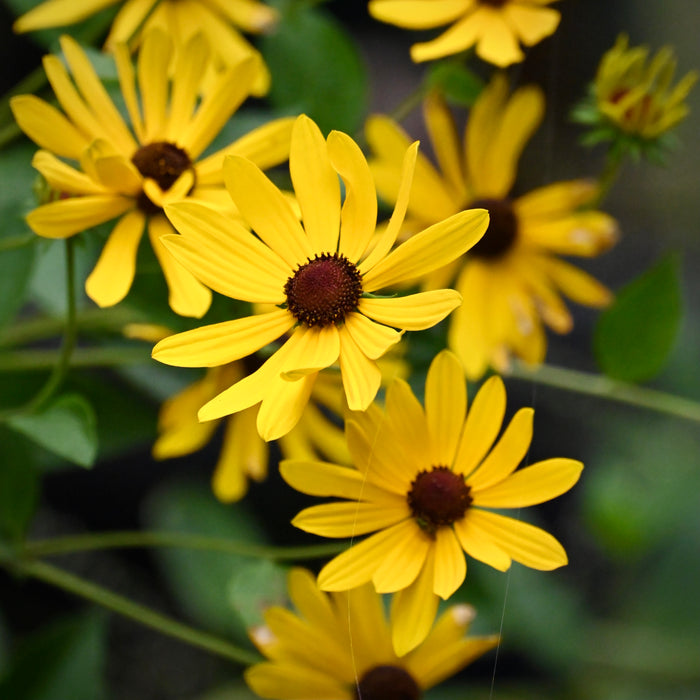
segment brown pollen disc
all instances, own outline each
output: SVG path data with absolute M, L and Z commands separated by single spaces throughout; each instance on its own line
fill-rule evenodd
M 166 191 L 173 185 L 183 172 L 191 168 L 194 172 L 193 165 L 186 151 L 171 143 L 162 141 L 145 145 L 138 149 L 132 158 L 132 162 L 144 178 L 151 178 L 157 182 L 161 190 Z M 139 198 L 139 206 L 148 213 L 159 211 L 159 207 L 152 203 L 143 192 Z
M 468 254 L 481 259 L 493 260 L 503 256 L 512 246 L 515 242 L 518 230 L 518 223 L 510 200 L 483 198 L 470 203 L 469 208 L 480 208 L 488 210 L 490 218 L 489 226 L 480 240 L 469 250 Z
M 323 253 L 299 267 L 285 283 L 284 290 L 287 297 L 287 308 L 298 321 L 308 327 L 316 326 L 323 327 L 343 321 L 347 313 L 355 310 L 362 292 L 361 276 L 356 266 L 343 255 L 336 253 Z
M 422 693 L 417 683 L 409 673 L 400 667 L 388 665 L 374 667 L 365 673 L 360 680 L 355 690 L 355 700 L 420 700 Z
M 434 535 L 438 528 L 450 525 L 457 520 L 461 519 L 472 502 L 470 488 L 465 482 L 462 476 L 455 473 L 447 467 L 440 466 L 420 472 L 411 484 L 411 489 L 408 494 L 408 504 L 418 524 L 427 534 Z

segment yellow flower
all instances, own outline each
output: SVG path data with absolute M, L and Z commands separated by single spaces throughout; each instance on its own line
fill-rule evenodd
M 547 6 L 556 0 L 369 0 L 369 12 L 374 18 L 403 28 L 421 30 L 434 28 L 448 24 L 453 25 L 434 40 L 415 44 L 411 48 L 411 57 L 416 62 L 432 60 L 459 53 L 475 45 L 477 56 L 501 68 L 522 61 L 524 57 L 519 45 L 532 46 L 553 33 L 557 28 L 560 18 L 559 12 Z
M 239 211 L 258 237 L 252 235 L 232 218 L 196 203 L 181 202 L 165 209 L 180 236 L 165 236 L 163 242 L 181 263 L 210 288 L 229 297 L 258 304 L 275 304 L 274 310 L 184 332 L 161 341 L 153 350 L 154 359 L 175 366 L 214 367 L 240 359 L 281 338 L 284 342 L 261 367 L 208 402 L 199 411 L 199 420 L 212 420 L 261 403 L 257 419 L 258 432 L 267 441 L 286 434 L 298 421 L 319 371 L 339 362 L 347 402 L 351 410 L 364 410 L 374 399 L 382 377 L 375 361 L 400 340 L 403 330 L 425 330 L 440 321 L 460 303 L 460 295 L 446 288 L 406 296 L 378 297 L 375 292 L 406 280 L 418 278 L 454 260 L 478 240 L 487 227 L 488 218 L 485 210 L 464 211 L 423 231 L 391 251 L 403 221 L 418 144 L 407 148 L 402 180 L 392 220 L 378 241 L 374 240 L 378 202 L 369 167 L 359 147 L 345 133 L 331 132 L 326 141 L 313 121 L 303 115 L 296 119 L 292 135 L 290 161 L 291 178 L 302 215 L 301 224 L 283 195 L 251 161 L 239 156 L 228 156 L 224 163 L 225 183 Z M 344 184 L 345 198 L 342 208 L 339 175 Z
M 157 460 L 192 454 L 208 443 L 221 420 L 200 423 L 197 419 L 197 410 L 204 404 L 233 383 L 243 378 L 247 372 L 244 360 L 227 365 L 208 369 L 205 376 L 166 401 L 161 408 L 158 424 L 159 436 L 153 447 L 153 455 Z M 278 441 L 283 457 L 314 459 L 322 455 L 342 463 L 349 463 L 350 458 L 342 429 L 329 417 L 328 412 L 340 417 L 343 413 L 343 394 L 339 375 L 335 372 L 319 376 L 313 387 L 309 402 L 296 426 Z M 268 446 L 258 435 L 255 427 L 257 406 L 253 406 L 227 418 L 221 451 L 212 480 L 213 493 L 224 503 L 240 500 L 247 492 L 248 478 L 258 481 L 266 479 L 269 456 Z
M 430 95 L 424 104 L 424 116 L 441 172 L 419 154 L 404 230 L 405 235 L 471 206 L 489 209 L 491 217 L 488 231 L 468 255 L 432 278 L 431 285 L 448 285 L 457 276 L 456 287 L 465 301 L 452 317 L 448 338 L 449 346 L 462 358 L 469 379 L 478 379 L 490 365 L 501 371 L 506 370 L 512 353 L 531 364 L 543 361 L 547 344 L 543 323 L 559 333 L 570 332 L 573 320 L 561 297 L 562 293 L 579 303 L 598 308 L 610 303 L 610 292 L 583 271 L 560 259 L 559 255 L 592 257 L 609 248 L 617 238 L 617 227 L 612 217 L 587 207 L 595 200 L 597 186 L 585 180 L 554 183 L 511 200 L 509 194 L 515 180 L 520 153 L 543 117 L 544 99 L 537 87 L 522 87 L 509 97 L 505 76 L 498 75 L 479 97 L 472 110 L 462 144 L 449 108 L 438 95 Z M 390 201 L 396 200 L 399 178 L 399 155 L 410 139 L 389 117 L 375 116 L 367 122 L 367 139 L 376 155 L 370 162 L 379 195 Z
M 627 36 L 621 35 L 614 46 L 602 58 L 594 84 L 594 90 L 597 107 L 604 120 L 611 122 L 624 132 L 649 140 L 657 138 L 677 125 L 689 112 L 685 99 L 699 76 L 695 71 L 686 74 L 675 86 L 671 87 L 676 67 L 676 60 L 670 47 L 664 47 L 650 58 L 648 46 L 629 48 Z
M 554 537 L 537 527 L 490 510 L 523 507 L 543 503 L 569 490 L 577 482 L 583 466 L 580 462 L 562 458 L 549 459 L 515 471 L 527 453 L 532 439 L 533 409 L 520 409 L 495 444 L 505 414 L 506 396 L 502 380 L 497 375 L 489 379 L 479 391 L 467 416 L 467 393 L 461 364 L 454 354 L 443 350 L 433 361 L 427 374 L 424 410 L 405 381 L 397 379 L 388 387 L 384 412 L 375 405 L 365 413 L 357 413 L 346 420 L 346 435 L 355 468 L 302 460 L 283 461 L 280 466 L 281 475 L 293 488 L 311 495 L 345 499 L 302 510 L 291 522 L 302 530 L 326 537 L 353 537 L 375 533 L 334 558 L 319 572 L 320 589 L 339 592 L 372 581 L 378 593 L 400 592 L 396 598 L 403 611 L 397 618 L 398 634 L 410 648 L 421 641 L 429 629 L 437 607 L 437 596 L 447 600 L 462 584 L 467 573 L 465 554 L 505 572 L 513 560 L 535 569 L 550 570 L 568 563 L 565 551 Z
M 59 196 L 33 210 L 26 219 L 33 231 L 47 238 L 66 238 L 118 217 L 98 262 L 86 282 L 86 292 L 100 307 L 115 305 L 127 295 L 133 281 L 138 247 L 145 227 L 170 291 L 170 305 L 178 314 L 201 317 L 209 307 L 212 293 L 170 256 L 159 239 L 173 230 L 162 212 L 163 204 L 187 199 L 228 210 L 232 205 L 223 185 L 222 164 L 224 155 L 235 152 L 252 158 L 263 168 L 283 162 L 288 156 L 292 119 L 277 120 L 252 131 L 221 151 L 197 160 L 249 93 L 256 72 L 255 59 L 248 57 L 219 74 L 215 85 L 200 102 L 199 81 L 209 60 L 209 48 L 203 36 L 196 35 L 179 54 L 169 80 L 172 41 L 159 30 L 146 35 L 135 73 L 126 46 L 120 44 L 115 54 L 121 91 L 132 125 L 128 128 L 81 48 L 66 35 L 60 40 L 69 71 L 58 56 L 46 56 L 43 63 L 61 110 L 30 94 L 12 98 L 11 106 L 19 127 L 43 149 L 34 154 L 33 164 Z M 78 169 L 61 159 L 79 163 Z
M 161 29 L 172 38 L 177 53 L 184 48 L 196 33 L 203 33 L 216 53 L 210 69 L 233 66 L 252 53 L 259 58 L 258 71 L 252 90 L 255 95 L 264 94 L 269 89 L 270 76 L 259 54 L 243 37 L 240 32 L 259 33 L 270 30 L 279 19 L 276 9 L 256 0 L 46 0 L 16 20 L 13 27 L 15 32 L 25 32 L 52 27 L 65 26 L 79 22 L 108 7 L 121 4 L 106 41 L 106 48 L 113 52 L 119 44 L 129 44 L 132 50 L 141 45 L 146 34 L 153 28 Z
M 312 575 L 304 569 L 296 568 L 290 571 L 288 578 L 289 594 L 298 612 L 277 606 L 269 608 L 265 614 L 266 625 L 251 630 L 251 638 L 268 660 L 246 669 L 245 679 L 252 690 L 261 697 L 282 700 L 355 700 L 359 697 L 369 700 L 419 700 L 424 691 L 443 681 L 497 645 L 498 636 L 470 637 L 466 635 L 475 613 L 470 605 L 454 605 L 445 610 L 422 645 L 405 656 L 398 656 L 392 648 L 393 623 L 387 621 L 382 600 L 368 585 L 343 593 L 325 594 L 318 589 Z

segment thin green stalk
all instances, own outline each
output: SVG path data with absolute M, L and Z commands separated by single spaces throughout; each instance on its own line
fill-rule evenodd
M 35 242 L 37 237 L 32 233 L 27 233 L 14 236 L 7 237 L 0 240 L 0 253 L 21 248 L 31 244 Z
M 70 366 L 74 368 L 97 367 L 112 367 L 146 363 L 150 358 L 150 349 L 144 346 L 126 347 L 106 347 L 79 348 L 73 351 L 70 360 Z M 0 353 L 0 372 L 27 371 L 36 371 L 49 369 L 56 365 L 60 354 L 59 350 L 20 350 Z
M 624 158 L 625 153 L 623 149 L 609 149 L 604 168 L 598 179 L 598 192 L 596 198 L 590 205 L 591 209 L 599 208 L 608 195 L 613 185 L 619 176 Z
M 664 392 L 619 381 L 600 375 L 547 365 L 543 365 L 535 369 L 530 369 L 520 364 L 514 364 L 508 375 L 518 379 L 532 380 L 544 385 L 649 409 L 672 416 L 700 423 L 700 403 L 695 401 Z
M 15 560 L 10 563 L 12 569 L 18 574 L 39 580 L 84 599 L 190 645 L 244 665 L 248 665 L 260 662 L 262 658 L 255 653 L 238 647 L 223 639 L 180 622 L 100 586 L 52 565 L 39 561 L 31 561 Z
M 72 553 L 80 551 L 100 550 L 120 548 L 172 548 L 191 549 L 222 552 L 278 561 L 290 561 L 323 558 L 336 554 L 347 548 L 348 543 L 344 541 L 335 543 L 293 547 L 274 547 L 234 541 L 226 538 L 184 533 L 126 531 L 100 533 L 90 533 L 25 542 L 22 547 L 22 555 L 33 558 Z

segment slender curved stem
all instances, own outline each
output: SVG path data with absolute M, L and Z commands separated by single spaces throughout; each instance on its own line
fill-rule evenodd
M 604 167 L 598 179 L 598 191 L 594 201 L 590 205 L 591 208 L 599 208 L 608 195 L 620 172 L 624 158 L 625 152 L 621 149 L 609 149 Z
M 275 547 L 232 541 L 231 539 L 186 533 L 127 531 L 93 533 L 31 541 L 22 545 L 22 556 L 39 557 L 72 553 L 77 551 L 100 550 L 118 548 L 175 548 L 205 550 L 223 552 L 258 558 L 281 561 L 322 558 L 342 552 L 349 545 L 346 541 L 307 546 L 287 547 Z
M 160 632 L 193 646 L 244 665 L 254 664 L 262 660 L 260 656 L 253 652 L 236 646 L 224 639 L 182 623 L 98 585 L 52 565 L 39 561 L 13 560 L 10 567 L 18 574 L 39 580 L 75 595 Z
M 700 403 L 689 399 L 664 392 L 619 381 L 600 375 L 547 365 L 543 365 L 532 370 L 521 364 L 514 364 L 508 375 L 517 379 L 532 380 L 544 385 L 649 409 L 672 416 L 700 423 Z
M 126 347 L 116 346 L 112 347 L 101 347 L 79 348 L 72 353 L 69 365 L 74 368 L 81 367 L 112 367 L 146 363 L 150 360 L 150 349 L 144 346 Z M 58 350 L 20 350 L 0 353 L 0 373 L 14 371 L 36 371 L 49 369 L 56 364 L 59 354 Z

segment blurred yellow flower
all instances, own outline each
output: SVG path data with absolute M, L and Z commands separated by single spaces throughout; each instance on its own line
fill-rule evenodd
M 183 49 L 196 33 L 204 33 L 215 54 L 210 68 L 218 69 L 236 64 L 252 53 L 261 56 L 242 36 L 240 32 L 257 33 L 268 31 L 278 22 L 278 14 L 275 9 L 257 0 L 46 0 L 16 20 L 13 27 L 15 32 L 25 32 L 52 27 L 67 26 L 81 21 L 108 7 L 120 5 L 106 41 L 106 48 L 112 52 L 120 44 L 128 44 L 132 50 L 141 45 L 146 34 L 154 27 L 161 30 L 173 39 L 176 53 Z M 254 95 L 264 94 L 269 87 L 270 77 L 263 61 L 259 60 L 257 74 L 252 89 Z
M 447 286 L 454 282 L 464 301 L 452 316 L 448 333 L 448 345 L 461 357 L 469 379 L 479 379 L 489 366 L 505 372 L 513 355 L 533 364 L 543 361 L 547 345 L 543 324 L 562 334 L 572 329 L 572 318 L 560 295 L 564 294 L 580 304 L 596 307 L 606 306 L 612 297 L 607 289 L 581 270 L 560 259 L 560 255 L 592 257 L 608 249 L 617 239 L 617 225 L 611 217 L 589 207 L 597 195 L 596 185 L 583 179 L 544 186 L 514 199 L 510 197 L 521 152 L 543 117 L 544 97 L 535 86 L 522 87 L 509 96 L 506 78 L 498 74 L 480 95 L 472 109 L 462 142 L 447 103 L 434 93 L 424 101 L 424 116 L 440 171 L 419 153 L 403 234 L 407 236 L 429 224 L 470 207 L 483 207 L 491 213 L 487 234 L 463 257 L 430 277 L 429 286 Z M 411 140 L 394 121 L 381 115 L 369 118 L 365 134 L 375 156 L 369 160 L 379 195 L 391 203 L 397 197 L 400 168 L 399 155 Z
M 697 71 L 688 72 L 674 87 L 672 84 L 676 68 L 676 61 L 671 47 L 664 47 L 651 57 L 647 46 L 629 47 L 627 35 L 620 35 L 617 40 L 615 46 L 603 56 L 594 83 L 594 91 L 597 107 L 604 120 L 608 120 L 625 133 L 647 139 L 655 139 L 671 129 L 687 116 L 689 110 L 685 100 L 698 77 Z
M 288 575 L 289 595 L 297 611 L 277 606 L 269 608 L 265 613 L 265 625 L 251 630 L 251 639 L 268 660 L 246 669 L 245 679 L 252 690 L 261 697 L 282 700 L 355 700 L 359 697 L 368 700 L 419 700 L 425 691 L 448 678 L 497 645 L 499 636 L 466 636 L 476 611 L 469 605 L 455 605 L 446 609 L 421 645 L 406 655 L 398 655 L 392 647 L 393 621 L 387 622 L 382 598 L 367 585 L 342 593 L 325 594 L 319 590 L 311 573 L 295 567 Z
M 404 380 L 396 379 L 387 388 L 385 411 L 374 405 L 367 412 L 354 414 L 346 419 L 346 435 L 354 467 L 304 460 L 284 460 L 280 465 L 280 473 L 293 488 L 310 495 L 344 499 L 302 510 L 292 523 L 304 531 L 333 538 L 375 533 L 334 558 L 319 572 L 320 589 L 340 592 L 372 581 L 378 593 L 398 593 L 395 604 L 402 609 L 395 622 L 395 643 L 403 650 L 412 648 L 424 639 L 433 621 L 439 597 L 446 600 L 462 585 L 467 572 L 465 553 L 503 572 L 510 567 L 512 560 L 538 570 L 552 570 L 567 563 L 567 556 L 559 541 L 543 530 L 520 520 L 499 514 L 491 509 L 522 508 L 547 501 L 569 490 L 577 482 L 583 466 L 580 462 L 563 458 L 549 459 L 516 471 L 532 443 L 533 409 L 519 409 L 498 441 L 507 402 L 502 380 L 496 375 L 483 384 L 467 414 L 467 393 L 462 366 L 454 354 L 444 350 L 432 361 L 426 380 L 424 409 Z
M 369 12 L 374 18 L 403 28 L 421 30 L 430 29 L 448 24 L 453 25 L 434 40 L 415 44 L 411 48 L 411 57 L 416 62 L 432 60 L 455 54 L 475 46 L 477 55 L 485 61 L 501 67 L 522 61 L 524 57 L 520 44 L 530 47 L 555 32 L 560 20 L 560 13 L 546 6 L 557 0 L 369 0 Z
M 205 37 L 196 34 L 174 59 L 172 42 L 162 31 L 155 30 L 146 35 L 135 72 L 126 45 L 118 45 L 115 55 L 121 90 L 132 128 L 128 127 L 84 52 L 73 39 L 63 36 L 60 42 L 69 70 L 58 56 L 46 56 L 44 67 L 61 109 L 33 95 L 16 96 L 10 102 L 18 126 L 43 149 L 34 155 L 33 164 L 57 195 L 31 212 L 26 220 L 36 234 L 49 238 L 65 238 L 118 218 L 94 270 L 86 280 L 86 292 L 100 307 L 111 306 L 124 299 L 133 282 L 138 247 L 145 227 L 166 279 L 172 309 L 182 315 L 201 317 L 209 307 L 212 293 L 179 264 L 160 243 L 161 235 L 174 232 L 161 210 L 164 204 L 187 199 L 229 211 L 233 207 L 223 185 L 222 164 L 225 155 L 238 152 L 265 168 L 287 160 L 293 118 L 279 119 L 252 131 L 218 152 L 197 160 L 249 94 L 257 71 L 255 58 L 248 56 L 219 74 L 215 83 L 203 99 L 199 98 L 199 83 L 211 56 Z M 80 165 L 76 168 L 62 158 Z
M 230 155 L 224 162 L 225 182 L 232 199 L 257 237 L 231 218 L 198 203 L 182 202 L 169 206 L 165 211 L 180 235 L 166 236 L 162 242 L 204 285 L 222 294 L 258 305 L 274 305 L 272 312 L 255 309 L 253 315 L 195 329 L 166 338 L 155 346 L 152 357 L 168 365 L 195 367 L 215 367 L 241 359 L 278 340 L 284 341 L 261 367 L 210 400 L 199 411 L 200 421 L 220 418 L 261 403 L 257 418 L 258 431 L 265 440 L 277 439 L 291 430 L 299 419 L 320 371 L 338 362 L 348 406 L 352 410 L 364 410 L 372 402 L 380 386 L 381 374 L 376 361 L 401 339 L 402 331 L 431 328 L 460 304 L 460 295 L 448 288 L 403 296 L 376 296 L 377 291 L 421 277 L 459 257 L 483 235 L 489 221 L 485 210 L 468 210 L 437 223 L 391 251 L 403 221 L 417 150 L 417 143 L 406 149 L 399 193 L 392 220 L 377 242 L 374 238 L 377 213 L 377 197 L 371 174 L 361 150 L 349 136 L 333 130 L 326 141 L 314 121 L 303 115 L 296 119 L 291 139 L 290 172 L 302 218 L 301 223 L 283 195 L 248 158 Z M 345 197 L 341 207 L 340 178 L 344 183 Z

